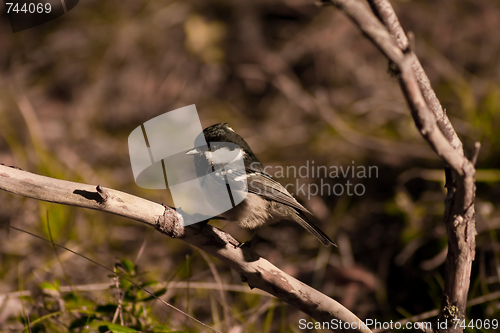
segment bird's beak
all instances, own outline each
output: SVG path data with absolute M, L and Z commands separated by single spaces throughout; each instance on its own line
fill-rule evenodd
M 200 153 L 198 152 L 200 151 L 196 148 L 192 149 L 187 152 L 186 151 L 186 155 L 191 155 Z

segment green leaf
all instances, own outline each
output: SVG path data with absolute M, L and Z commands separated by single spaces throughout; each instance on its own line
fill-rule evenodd
M 152 281 L 148 281 L 141 284 L 139 285 L 143 288 L 145 288 L 145 287 L 153 285 L 158 284 L 158 281 L 150 280 Z
M 128 279 L 121 277 L 119 280 L 121 288 L 126 290 L 129 289 L 134 286 Z
M 165 294 L 167 290 L 166 288 L 163 288 L 159 290 L 153 293 L 154 294 L 149 296 L 138 300 L 138 302 L 144 302 L 152 300 Z
M 125 269 L 127 273 L 132 274 L 135 272 L 136 268 L 133 262 L 129 260 L 125 259 L 123 259 L 122 258 L 121 263 Z
M 43 282 L 40 284 L 40 288 L 42 289 L 46 289 L 51 290 L 58 291 L 58 288 L 50 283 L 48 282 Z

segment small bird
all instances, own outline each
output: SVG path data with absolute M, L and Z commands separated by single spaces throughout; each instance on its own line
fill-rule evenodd
M 278 182 L 272 177 L 264 172 L 264 167 L 257 158 L 243 138 L 239 135 L 226 123 L 221 123 L 205 128 L 195 141 L 195 148 L 185 153 L 194 155 L 198 176 L 206 175 L 213 170 L 223 170 L 225 165 L 231 160 L 243 160 L 245 170 L 240 173 L 229 171 L 230 175 L 219 172 L 215 173 L 218 177 L 212 177 L 211 180 L 228 183 L 225 177 L 230 176 L 233 187 L 235 183 L 240 183 L 239 189 L 245 188 L 247 192 L 245 199 L 231 209 L 219 215 L 230 221 L 236 221 L 239 226 L 249 229 L 255 229 L 266 224 L 272 224 L 284 220 L 294 221 L 298 223 L 313 235 L 326 246 L 332 245 L 337 246 L 325 233 L 309 221 L 306 214 L 313 215 L 304 207 Z M 207 144 L 206 146 L 203 141 L 202 134 Z

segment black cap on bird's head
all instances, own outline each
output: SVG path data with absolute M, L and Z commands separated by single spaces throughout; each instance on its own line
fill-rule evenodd
M 193 155 L 197 174 L 199 178 L 210 174 L 210 178 L 217 182 L 226 184 L 229 179 L 234 189 L 246 190 L 247 185 L 246 178 L 244 178 L 246 166 L 255 162 L 260 165 L 250 148 L 243 138 L 234 132 L 234 130 L 226 123 L 220 123 L 205 128 L 196 138 L 194 144 L 195 148 L 185 153 L 188 155 Z M 217 171 L 222 170 L 222 172 Z
M 192 154 L 200 153 L 201 151 L 206 149 L 205 142 L 209 146 L 212 151 L 225 144 L 222 143 L 230 143 L 233 148 L 235 145 L 242 149 L 244 153 L 243 155 L 245 159 L 257 160 L 251 149 L 244 139 L 239 135 L 226 123 L 219 123 L 205 128 L 195 140 L 195 148 L 187 153 Z
M 242 137 L 235 132 L 227 123 L 220 123 L 208 127 L 203 130 L 204 137 L 207 143 L 212 142 L 226 142 L 233 143 L 237 145 L 245 151 L 245 152 L 253 154 L 249 146 Z

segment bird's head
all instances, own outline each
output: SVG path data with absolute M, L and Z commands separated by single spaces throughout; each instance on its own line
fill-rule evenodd
M 235 132 L 227 123 L 219 123 L 206 128 L 203 131 L 195 140 L 195 148 L 188 151 L 186 154 L 195 155 L 196 160 L 204 159 L 209 161 L 213 161 L 214 166 L 221 164 L 227 164 L 239 159 L 244 159 L 247 163 L 256 160 L 255 156 L 249 146 L 242 137 Z

